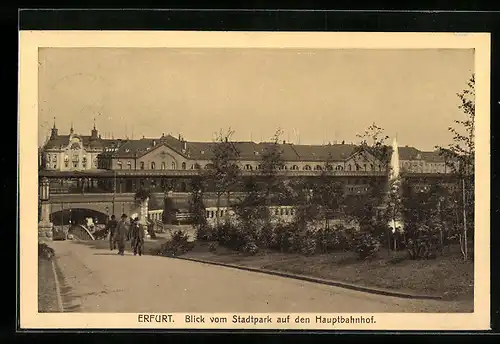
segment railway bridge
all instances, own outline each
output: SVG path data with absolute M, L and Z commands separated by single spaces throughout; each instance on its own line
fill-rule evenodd
M 50 223 L 60 225 L 72 223 L 82 223 L 86 217 L 91 217 L 101 223 L 105 222 L 111 214 L 118 216 L 123 213 L 130 214 L 139 213 L 139 206 L 134 198 L 135 192 L 143 188 L 149 189 L 152 194 L 149 203 L 149 209 L 163 209 L 163 194 L 168 190 L 176 208 L 185 210 L 188 206 L 191 179 L 200 175 L 203 171 L 195 170 L 92 170 L 88 171 L 39 171 L 40 199 L 40 230 L 47 232 Z M 371 180 L 376 179 L 383 182 L 387 177 L 385 172 L 373 171 L 327 171 L 326 176 L 344 181 L 349 192 L 358 192 L 365 189 Z M 450 174 L 434 174 L 412 173 L 404 176 L 414 179 L 416 183 L 427 184 L 438 181 L 450 182 Z M 286 170 L 277 172 L 277 177 L 288 178 L 298 178 L 314 181 L 323 173 L 320 171 L 296 171 Z M 205 196 L 205 203 L 207 207 L 215 206 L 215 195 L 208 190 Z M 240 171 L 243 178 L 256 175 L 256 171 Z M 221 206 L 226 206 L 227 199 L 223 198 Z M 241 192 L 235 192 L 232 197 L 238 197 Z

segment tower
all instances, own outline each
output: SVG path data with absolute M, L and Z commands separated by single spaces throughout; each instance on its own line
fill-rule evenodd
M 70 134 L 71 135 L 74 133 L 73 124 L 71 121 Z
M 98 132 L 96 128 L 95 121 L 95 117 L 94 120 L 94 125 L 92 130 L 91 131 L 91 139 L 93 140 L 98 139 Z
M 58 135 L 58 129 L 56 127 L 55 118 L 54 116 L 54 121 L 53 128 L 51 130 L 51 134 L 50 138 L 53 139 L 55 139 Z

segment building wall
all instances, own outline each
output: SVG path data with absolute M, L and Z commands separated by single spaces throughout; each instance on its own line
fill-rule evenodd
M 66 147 L 54 149 L 45 149 L 43 153 L 45 162 L 45 169 L 49 170 L 70 171 L 76 171 L 94 169 L 98 168 L 97 159 L 98 155 L 102 152 L 98 149 L 88 150 L 83 147 L 81 140 L 77 135 L 72 135 L 70 138 L 70 142 Z

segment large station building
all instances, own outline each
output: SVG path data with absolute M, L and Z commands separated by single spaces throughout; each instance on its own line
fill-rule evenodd
M 158 138 L 124 139 L 102 139 L 94 125 L 89 136 L 76 134 L 72 127 L 67 135 L 59 135 L 55 123 L 49 138 L 40 151 L 40 169 L 52 171 L 130 170 L 189 170 L 210 168 L 214 142 L 191 142 L 180 136 L 164 135 Z M 358 146 L 351 144 L 299 145 L 284 141 L 280 145 L 284 162 L 283 169 L 293 171 L 317 171 L 325 168 L 325 162 L 329 161 L 329 168 L 338 171 L 384 171 L 385 165 L 367 152 L 360 153 Z M 451 172 L 444 159 L 435 151 L 422 151 L 413 147 L 404 146 L 399 148 L 400 170 L 404 172 L 432 174 L 445 174 Z M 272 143 L 240 142 L 232 142 L 238 157 L 238 163 L 243 170 L 256 170 L 260 168 L 261 156 Z M 360 163 L 359 154 L 364 154 L 365 158 Z

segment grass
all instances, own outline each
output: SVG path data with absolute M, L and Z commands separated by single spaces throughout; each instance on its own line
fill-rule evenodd
M 208 261 L 287 272 L 356 284 L 368 287 L 375 287 L 410 293 L 441 296 L 446 300 L 460 300 L 469 301 L 473 300 L 474 280 L 474 261 L 463 262 L 459 247 L 455 245 L 445 250 L 443 254 L 432 260 L 412 260 L 406 259 L 404 251 L 389 255 L 387 251 L 382 250 L 378 258 L 372 261 L 358 261 L 352 252 L 338 252 L 307 257 L 297 254 L 274 252 L 262 252 L 254 256 L 245 255 L 218 245 L 216 252 L 210 251 L 208 242 L 195 242 L 192 250 L 182 255 L 181 257 L 199 259 Z M 169 236 L 165 234 L 160 234 L 156 240 L 146 240 L 144 250 L 145 254 L 152 254 Z M 84 243 L 96 248 L 109 249 L 109 242 L 105 240 L 97 240 Z M 130 242 L 125 248 L 130 251 Z
M 53 312 L 58 312 L 57 296 L 56 289 L 55 278 L 52 267 L 52 261 L 46 259 L 42 257 L 39 257 L 38 262 L 38 310 L 40 313 Z
M 472 261 L 464 262 L 457 247 L 452 247 L 450 251 L 433 260 L 410 260 L 404 258 L 405 252 L 390 255 L 382 250 L 378 259 L 371 261 L 358 261 L 352 252 L 339 252 L 308 257 L 296 254 L 290 254 L 274 252 L 264 252 L 254 256 L 250 256 L 238 253 L 219 246 L 215 253 L 209 251 L 209 243 L 197 243 L 195 249 L 183 255 L 183 257 L 264 269 L 280 271 L 339 281 L 370 287 L 375 287 L 410 293 L 441 296 L 446 300 L 473 300 L 474 265 Z

